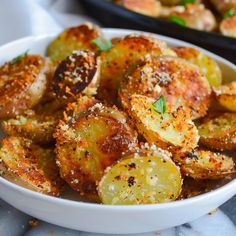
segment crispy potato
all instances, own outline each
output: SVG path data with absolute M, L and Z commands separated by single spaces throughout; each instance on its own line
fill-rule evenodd
M 170 8 L 168 16 L 171 17 L 176 17 L 181 18 L 185 22 L 185 26 L 196 29 L 206 31 L 213 31 L 216 27 L 217 26 L 215 17 L 211 11 L 205 8 L 203 4 L 188 4 L 185 6 L 178 6 Z
M 75 51 L 60 63 L 56 69 L 52 83 L 52 88 L 57 98 L 67 100 L 71 98 L 75 98 L 82 93 L 90 95 L 96 93 L 96 89 L 97 87 L 100 74 L 100 59 L 93 52 L 85 51 Z
M 236 149 L 236 113 L 223 113 L 225 114 L 218 115 L 215 117 L 206 117 L 198 127 L 200 138 L 200 144 L 201 144 L 211 149 L 216 150 L 222 151 Z
M 48 47 L 47 50 L 46 54 L 55 62 L 60 61 L 64 59 L 68 56 L 75 50 L 86 50 L 97 51 L 98 47 L 91 42 L 95 39 L 103 36 L 99 28 L 91 23 L 89 23 L 89 22 L 82 25 L 80 25 L 76 27 L 72 27 L 65 30 L 60 34 L 57 37 L 57 38 L 52 41 Z
M 206 77 L 211 86 L 217 87 L 221 85 L 222 81 L 222 73 L 219 66 L 216 61 L 197 49 L 188 47 L 175 47 L 173 49 L 179 57 L 187 60 L 199 67 L 201 71 Z
M 151 55 L 158 56 L 165 54 L 169 54 L 173 55 L 174 52 L 169 49 L 166 44 L 150 37 L 139 35 L 130 35 L 125 37 L 114 45 L 108 52 L 103 52 L 101 55 L 101 76 L 100 85 L 98 89 L 98 96 L 100 99 L 104 99 L 109 103 L 116 103 L 117 97 L 117 91 L 119 88 L 120 83 L 127 71 L 138 63 Z
M 92 97 L 84 96 L 79 97 L 76 101 L 72 103 L 68 103 L 66 108 L 65 111 L 64 115 L 65 120 L 68 120 L 72 118 L 72 119 L 76 119 L 82 112 L 86 112 L 89 108 L 95 105 L 98 101 L 96 98 Z
M 37 104 L 42 98 L 46 90 L 46 78 L 45 73 L 47 65 L 43 58 L 38 55 L 29 55 L 25 54 L 24 56 L 20 55 L 17 60 L 17 58 L 12 61 L 7 63 L 0 67 L 0 119 L 12 118 L 17 115 L 21 114 L 26 110 L 31 108 Z
M 59 172 L 55 162 L 55 155 L 52 149 L 44 149 L 32 143 L 32 141 L 24 138 L 18 137 L 7 137 L 2 140 L 2 146 L 0 150 L 0 168 L 2 176 L 3 176 L 11 181 L 15 182 L 35 191 L 51 195 L 59 196 L 62 191 L 64 185 L 59 176 Z
M 236 15 L 232 15 L 234 16 L 228 17 L 227 18 L 222 20 L 220 24 L 220 30 L 221 34 L 225 36 L 232 37 L 236 38 Z
M 181 164 L 181 170 L 184 175 L 189 176 L 195 179 L 219 179 L 224 177 L 235 172 L 235 166 L 234 162 L 232 158 L 222 154 L 209 151 L 201 150 L 196 150 L 193 152 L 178 153 L 173 156 L 173 158 L 180 166 Z
M 146 139 L 149 143 L 153 143 L 162 148 L 165 149 L 175 150 L 176 149 L 191 150 L 196 147 L 199 139 L 198 133 L 197 129 L 194 124 L 191 120 L 191 116 L 185 111 L 180 107 L 175 111 L 170 111 L 169 107 L 167 107 L 167 112 L 161 114 L 156 111 L 154 105 L 155 100 L 142 95 L 131 95 L 131 106 L 129 111 L 132 118 L 138 130 Z
M 126 8 L 132 11 L 133 11 L 146 15 L 154 17 L 158 17 L 160 14 L 161 9 L 161 5 L 159 1 L 155 0 L 119 0 L 121 1 L 117 2 Z
M 204 116 L 208 108 L 210 100 L 211 89 L 207 80 L 196 66 L 182 59 L 173 57 L 160 57 L 158 58 L 151 58 L 150 60 L 139 65 L 122 81 L 119 95 L 122 104 L 124 108 L 128 109 L 131 95 L 135 93 L 145 95 L 152 98 L 157 99 L 162 95 L 164 96 L 169 104 L 174 107 L 183 106 L 191 109 L 194 119 Z
M 53 137 L 53 133 L 58 123 L 58 119 L 59 118 L 54 115 L 39 115 L 34 114 L 30 115 L 21 115 L 16 117 L 16 118 L 4 121 L 2 121 L 2 128 L 4 133 L 11 136 L 20 136 L 31 139 L 32 140 L 36 143 L 44 145 L 50 143 L 54 141 Z
M 236 112 L 236 81 L 234 81 L 228 84 L 221 85 L 219 88 L 215 88 L 214 90 L 216 99 L 220 104 L 222 106 L 228 110 L 231 111 Z
M 230 9 L 235 9 L 236 11 L 236 2 L 233 0 L 210 0 L 210 1 L 218 12 L 222 15 L 223 15 Z
M 172 161 L 169 153 L 159 148 L 156 148 L 153 144 L 149 150 L 144 150 L 124 157 L 111 167 L 108 167 L 105 174 L 100 181 L 98 188 L 99 193 L 102 203 L 106 204 L 119 205 L 142 204 L 150 204 L 174 201 L 179 195 L 181 191 L 182 180 L 180 172 L 177 166 Z
M 98 201 L 97 188 L 98 181 L 100 181 L 106 167 L 111 165 L 130 149 L 136 142 L 136 135 L 126 123 L 126 118 L 123 113 L 114 108 L 108 108 L 99 103 L 90 108 L 88 112 L 82 114 L 75 120 L 60 123 L 55 134 L 56 144 L 57 162 L 60 168 L 61 177 L 74 189 L 80 192 L 81 195 L 93 201 Z

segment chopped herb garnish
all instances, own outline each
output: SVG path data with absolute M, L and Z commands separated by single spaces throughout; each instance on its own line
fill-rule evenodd
M 162 95 L 161 94 L 160 98 L 153 103 L 154 109 L 154 111 L 159 112 L 157 113 L 164 114 L 166 111 L 166 100 L 164 96 Z
M 27 51 L 23 53 L 16 57 L 17 58 L 12 59 L 11 64 L 17 64 L 18 63 L 28 55 L 28 51 L 30 50 L 27 50 Z
M 224 19 L 232 16 L 235 14 L 235 9 L 233 8 L 229 8 L 231 9 L 227 10 L 223 16 Z
M 182 0 L 181 3 L 182 6 L 186 6 L 186 5 L 191 3 L 195 3 L 196 0 Z
M 185 26 L 186 24 L 186 23 L 185 19 L 184 19 L 180 17 L 174 16 L 170 16 L 169 19 L 170 21 L 181 26 Z
M 99 49 L 100 53 L 102 51 L 107 51 L 113 46 L 110 40 L 103 38 L 98 38 L 93 40 L 92 39 L 92 43 L 96 45 Z

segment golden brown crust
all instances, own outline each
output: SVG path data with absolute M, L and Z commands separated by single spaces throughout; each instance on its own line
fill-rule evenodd
M 54 75 L 52 83 L 52 88 L 57 98 L 64 99 L 66 100 L 70 98 L 74 99 L 83 92 L 88 94 L 91 89 L 95 89 L 94 93 L 95 93 L 99 78 L 100 74 L 99 75 L 100 67 L 100 59 L 93 52 L 85 51 L 75 51 L 60 63 L 57 68 Z
M 199 67 L 201 71 L 206 77 L 211 86 L 213 86 L 217 87 L 221 85 L 222 81 L 222 73 L 219 66 L 216 61 L 197 49 L 188 47 L 174 47 L 176 48 L 172 48 L 176 53 L 178 57 L 182 58 L 194 64 Z
M 221 86 L 214 89 L 215 95 L 215 97 L 219 104 L 225 108 L 225 109 L 229 111 L 236 112 L 236 81 L 234 81 L 232 82 L 227 84 L 221 85 Z
M 53 41 L 52 41 L 48 47 L 47 52 L 46 54 L 54 61 L 60 61 L 64 59 L 68 56 L 75 50 L 87 50 L 94 51 L 94 53 L 98 49 L 96 45 L 92 43 L 92 40 L 99 38 L 102 35 L 100 29 L 96 26 L 91 23 L 87 22 L 87 23 L 80 25 L 76 27 L 72 27 L 65 30 Z
M 26 187 L 46 194 L 58 196 L 64 188 L 64 184 L 59 176 L 59 172 L 54 159 L 55 155 L 53 151 L 49 149 L 43 149 L 36 145 L 30 140 L 19 137 L 10 137 L 2 139 L 2 146 L 0 150 L 0 167 L 3 176 L 14 182 L 20 182 Z
M 128 35 L 121 40 L 117 43 L 107 52 L 103 52 L 101 55 L 101 74 L 100 85 L 98 89 L 98 97 L 107 101 L 107 102 L 112 104 L 117 102 L 117 90 L 119 89 L 120 83 L 123 78 L 128 71 L 138 63 L 151 55 L 158 56 L 168 53 L 166 44 L 150 37 L 145 36 L 141 35 Z
M 156 100 L 162 95 L 165 97 L 168 104 L 176 108 L 180 106 L 191 108 L 194 119 L 204 116 L 209 106 L 211 89 L 208 82 L 197 67 L 181 59 L 173 57 L 161 57 L 157 58 L 154 58 L 138 66 L 122 81 L 121 88 L 119 92 L 119 96 L 122 104 L 126 110 L 129 106 L 130 96 L 135 93 L 147 96 Z
M 100 104 L 96 104 L 86 113 L 80 116 L 75 120 L 68 122 L 70 123 L 61 122 L 59 125 L 55 134 L 57 159 L 59 165 L 62 178 L 74 189 L 87 198 L 97 201 L 98 200 L 97 191 L 97 185 L 106 167 L 111 165 L 130 149 L 136 140 L 136 136 L 126 123 L 126 117 L 115 108 L 107 108 Z
M 30 115 L 25 115 L 17 116 L 16 118 L 5 121 L 2 122 L 2 128 L 4 133 L 11 136 L 21 136 L 32 140 L 36 143 L 44 145 L 47 144 L 51 143 L 54 141 L 53 136 L 54 131 L 58 123 L 58 117 L 51 115 L 39 115 L 34 114 Z
M 165 113 L 161 114 L 155 111 L 155 108 L 153 104 L 155 100 L 149 98 L 141 95 L 131 95 L 131 105 L 129 111 L 131 117 L 138 130 L 146 139 L 149 143 L 153 143 L 162 148 L 168 150 L 175 151 L 180 149 L 185 150 L 191 150 L 196 147 L 199 139 L 198 133 L 196 128 L 194 124 L 191 120 L 190 112 L 188 112 L 181 107 L 174 111 L 170 111 L 169 107 L 167 107 L 167 111 Z
M 174 161 L 180 165 L 181 166 L 181 170 L 184 175 L 189 176 L 195 179 L 219 179 L 224 177 L 235 172 L 235 166 L 234 162 L 232 158 L 222 154 L 209 151 L 201 150 L 196 150 L 193 152 L 188 152 L 180 153 L 182 152 L 176 153 L 173 157 Z
M 38 55 L 27 55 L 21 60 L 15 63 L 9 62 L 0 67 L 0 118 L 2 119 L 15 117 L 16 115 L 21 114 L 26 110 L 31 108 L 38 103 L 41 99 L 46 89 L 46 78 L 44 73 L 45 67 L 44 59 Z
M 201 123 L 198 127 L 200 138 L 200 144 L 201 144 L 211 149 L 216 150 L 223 151 L 236 149 L 236 113 L 225 113 L 211 117 L 205 117 Z
M 81 113 L 85 112 L 91 107 L 97 103 L 98 103 L 98 100 L 96 98 L 87 96 L 82 96 L 75 101 L 76 102 L 68 103 L 64 113 L 64 116 L 65 120 L 68 120 L 72 118 L 74 119 L 80 115 Z

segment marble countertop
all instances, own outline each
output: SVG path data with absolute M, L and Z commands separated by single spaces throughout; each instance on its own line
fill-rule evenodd
M 180 226 L 165 230 L 161 231 L 134 235 L 141 236 L 236 236 L 236 196 L 235 196 L 223 205 L 217 210 L 194 221 Z M 100 236 L 103 234 L 97 234 L 77 231 L 64 228 L 60 227 L 41 221 L 36 220 L 29 216 L 17 210 L 6 203 L 0 199 L 0 236 L 55 236 Z

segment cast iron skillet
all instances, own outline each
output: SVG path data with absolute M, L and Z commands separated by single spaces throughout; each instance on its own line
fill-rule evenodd
M 214 33 L 196 30 L 185 27 L 180 26 L 173 23 L 140 14 L 126 9 L 120 6 L 106 0 L 80 0 L 84 8 L 88 14 L 100 22 L 103 26 L 107 27 L 118 28 L 128 28 L 147 31 L 160 34 L 187 41 L 200 46 L 209 50 L 224 57 L 233 62 L 236 63 L 236 39 L 230 37 L 226 37 L 221 35 L 217 33 Z

